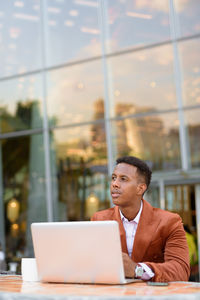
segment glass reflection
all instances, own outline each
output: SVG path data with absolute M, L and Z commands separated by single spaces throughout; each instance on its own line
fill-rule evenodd
M 199 59 L 200 47 L 200 39 L 196 39 L 185 42 L 183 42 L 179 43 L 179 48 L 181 60 L 183 82 L 183 97 L 184 105 L 186 106 L 195 105 L 199 105 L 200 103 L 200 63 Z
M 159 208 L 160 208 L 160 198 L 159 187 L 151 185 L 150 185 L 147 191 L 144 195 L 144 199 L 149 202 L 152 206 Z
M 26 1 L 20 0 L 22 1 L 0 1 L 0 39 L 1 43 L 0 52 L 0 77 L 9 76 L 35 70 L 41 67 L 41 35 L 40 12 L 40 2 L 33 0 Z
M 0 83 L 0 132 L 3 133 L 34 128 L 42 127 L 42 97 L 41 76 L 39 75 L 35 76 L 31 76 L 23 77 L 13 80 L 4 81 Z
M 52 131 L 52 143 L 54 146 L 56 153 L 56 158 L 58 185 L 58 210 L 59 214 L 58 218 L 60 221 L 71 220 L 88 220 L 93 213 L 97 210 L 106 208 L 110 206 L 109 195 L 109 187 L 107 171 L 107 162 L 106 143 L 104 123 L 98 123 L 91 125 L 66 129 L 59 129 Z
M 77 65 L 72 67 L 59 69 L 48 73 L 48 104 L 48 113 L 51 120 L 52 120 L 51 125 L 63 125 L 75 123 L 87 122 L 93 120 L 104 119 L 103 81 L 101 61 L 97 62 L 94 62 Z
M 45 177 L 43 140 L 43 136 L 38 134 L 36 135 L 28 136 L 17 138 L 1 140 L 0 144 L 2 155 L 2 161 L 0 161 L 0 168 L 3 180 L 3 200 L 5 215 L 6 250 L 7 264 L 11 263 L 15 263 L 17 272 L 20 268 L 21 257 L 31 257 L 33 253 L 32 243 L 30 229 L 30 225 L 32 222 L 43 221 L 47 221 L 46 210 L 46 200 Z
M 174 0 L 175 7 L 177 15 L 178 15 L 179 23 L 179 36 L 188 36 L 192 35 L 197 34 L 200 32 L 200 21 L 199 17 L 200 13 L 200 8 L 199 1 L 197 0 L 188 0 L 190 1 L 182 0 Z
M 116 0 L 106 1 L 104 0 L 106 9 L 106 18 L 105 23 L 107 36 L 106 45 L 108 52 L 112 52 L 126 48 L 138 46 L 160 42 L 170 39 L 169 20 L 169 13 L 168 2 L 167 0 L 161 1 L 139 1 L 125 0 L 127 1 Z
M 194 204 L 194 185 L 175 185 L 173 186 L 166 186 L 165 189 L 165 201 L 166 209 L 170 211 L 175 212 L 179 214 L 183 220 L 183 223 L 188 225 L 189 227 L 194 226 L 196 226 L 196 221 L 194 217 L 193 219 L 193 214 L 195 214 L 195 210 L 193 206 Z
M 173 73 L 173 55 L 171 45 L 168 46 L 160 47 L 126 55 L 122 55 L 118 57 L 112 58 L 109 61 L 110 72 L 112 75 L 110 82 L 110 95 L 111 103 L 115 110 L 111 112 L 111 116 L 121 116 L 133 114 L 142 113 L 149 111 L 162 110 L 169 109 L 177 107 Z
M 47 65 L 51 66 L 67 62 L 95 56 L 101 54 L 100 35 L 100 31 L 98 21 L 98 0 L 93 0 L 87 1 L 83 0 L 51 1 L 48 0 L 47 15 L 47 43 L 46 47 L 47 51 Z
M 172 114 L 155 115 L 138 118 L 127 118 L 123 120 L 112 122 L 112 135 L 114 151 L 115 151 L 114 156 L 117 157 L 125 155 L 131 155 L 139 157 L 147 161 L 153 170 L 168 170 L 179 169 L 181 165 L 180 156 L 178 117 L 176 113 L 170 113 Z
M 200 108 L 198 109 L 196 109 L 185 111 L 185 116 L 188 134 L 189 139 L 189 143 L 191 162 L 191 166 L 194 168 L 200 167 L 200 122 L 199 116 L 200 114 Z

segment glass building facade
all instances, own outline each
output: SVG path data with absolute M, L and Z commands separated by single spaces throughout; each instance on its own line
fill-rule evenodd
M 198 0 L 61 0 L 13 0 L 0 2 L 0 199 L 0 242 L 6 254 L 7 262 L 18 262 L 21 256 L 32 256 L 33 252 L 30 230 L 30 223 L 40 221 L 61 221 L 88 220 L 95 211 L 112 206 L 109 191 L 109 179 L 116 158 L 123 155 L 134 155 L 146 161 L 153 170 L 153 180 L 145 198 L 155 206 L 179 213 L 200 242 L 200 158 L 200 18 L 200 5 Z

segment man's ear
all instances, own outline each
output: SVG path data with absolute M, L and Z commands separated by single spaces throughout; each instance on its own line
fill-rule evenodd
M 146 183 L 139 183 L 137 187 L 137 194 L 139 195 L 143 195 L 147 188 L 147 187 Z

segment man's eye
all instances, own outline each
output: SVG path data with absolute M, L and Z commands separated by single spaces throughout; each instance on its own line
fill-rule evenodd
M 122 177 L 121 179 L 122 181 L 126 181 L 126 177 Z

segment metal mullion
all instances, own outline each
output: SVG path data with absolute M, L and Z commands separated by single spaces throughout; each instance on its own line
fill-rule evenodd
M 106 36 L 104 27 L 105 11 L 104 1 L 100 0 L 98 1 L 99 5 L 99 17 L 101 37 L 102 57 L 103 72 L 104 78 L 104 91 L 105 99 L 104 103 L 105 107 L 105 119 L 106 139 L 107 143 L 108 163 L 108 174 L 111 175 L 113 167 L 113 155 L 112 146 L 111 133 L 110 114 L 109 95 L 109 91 L 108 80 L 109 82 L 108 73 L 108 69 L 106 56 L 105 39 Z
M 52 199 L 51 182 L 51 175 L 50 158 L 50 154 L 49 133 L 48 119 L 47 112 L 47 95 L 46 74 L 46 69 L 45 71 L 46 63 L 46 58 L 45 60 L 46 55 L 45 51 L 46 41 L 47 32 L 46 31 L 46 26 L 45 22 L 47 21 L 47 9 L 46 0 L 42 0 L 44 1 L 41 1 L 41 25 L 42 39 L 41 43 L 42 53 L 42 69 L 43 91 L 43 123 L 44 145 L 44 149 L 45 167 L 46 189 L 46 193 L 47 214 L 47 218 L 48 222 L 53 221 L 53 203 Z
M 182 168 L 184 171 L 189 169 L 189 150 L 187 145 L 187 141 L 185 125 L 183 106 L 182 91 L 181 83 L 182 85 L 181 69 L 180 65 L 178 49 L 177 44 L 177 28 L 176 24 L 178 24 L 176 15 L 175 13 L 173 0 L 169 0 L 169 4 L 170 8 L 169 12 L 170 18 L 170 24 L 172 43 L 173 47 L 174 61 L 174 76 L 176 91 L 177 100 L 178 106 L 179 128 L 180 147 L 181 155 L 181 160 Z

